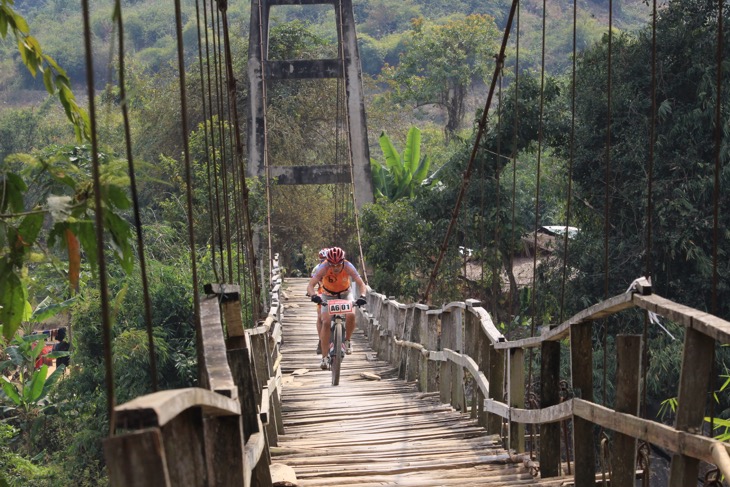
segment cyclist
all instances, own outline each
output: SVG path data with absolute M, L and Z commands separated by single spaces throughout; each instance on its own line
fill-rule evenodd
M 351 291 L 351 285 L 354 280 L 361 295 L 354 303 L 359 306 L 366 304 L 364 292 L 367 288 L 353 264 L 345 259 L 345 253 L 340 247 L 331 247 L 327 252 L 325 264 L 320 266 L 309 281 L 307 292 L 313 302 L 320 304 L 323 300 L 319 294 L 315 294 L 315 286 L 321 282 L 320 293 L 332 298 L 352 300 Z M 327 352 L 330 339 L 330 327 L 325 325 L 330 323 L 330 315 L 326 306 L 322 306 L 321 313 L 320 342 L 322 354 L 321 368 L 325 370 L 328 365 L 328 356 Z M 346 319 L 346 334 L 343 346 L 347 354 L 352 354 L 351 337 L 355 328 L 355 319 L 354 314 L 347 314 Z
M 320 262 L 313 269 L 311 273 L 310 277 L 313 277 L 320 267 L 327 265 L 325 264 L 327 253 L 327 248 L 324 248 L 319 251 L 318 255 Z M 317 335 L 319 338 L 321 326 L 321 304 L 317 304 L 317 318 L 316 323 Z M 316 288 L 318 294 L 322 292 L 322 283 L 318 282 Z M 316 354 L 321 354 L 321 344 L 318 340 Z

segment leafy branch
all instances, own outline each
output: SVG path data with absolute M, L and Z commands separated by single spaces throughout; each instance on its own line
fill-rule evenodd
M 53 58 L 47 54 L 43 53 L 40 43 L 30 34 L 30 30 L 25 19 L 12 9 L 13 0 L 0 0 L 0 38 L 5 39 L 10 31 L 15 37 L 20 55 L 24 65 L 34 78 L 38 73 L 42 73 L 44 85 L 49 94 L 58 97 L 65 111 L 67 117 L 73 125 L 77 142 L 90 139 L 90 123 L 88 115 L 77 103 L 71 87 L 70 80 L 65 70 L 59 66 Z

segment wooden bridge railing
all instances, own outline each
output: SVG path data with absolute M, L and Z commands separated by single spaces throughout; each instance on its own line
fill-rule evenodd
M 205 286 L 206 296 L 201 299 L 200 321 L 204 363 L 200 364 L 200 387 L 157 392 L 137 398 L 115 408 L 113 420 L 117 429 L 116 435 L 105 440 L 104 449 L 112 486 L 187 486 L 272 485 L 269 447 L 277 444 L 279 434 L 283 433 L 280 402 L 281 374 L 280 370 L 281 308 L 279 297 L 281 282 L 277 256 L 274 261 L 270 297 L 271 305 L 266 321 L 246 330 L 242 320 L 239 285 L 215 284 Z
M 637 439 L 673 452 L 670 486 L 679 487 L 696 484 L 699 460 L 719 466 L 726 478 L 730 478 L 729 445 L 701 435 L 715 343 L 730 344 L 730 322 L 654 295 L 647 280 L 642 278 L 636 281 L 630 290 L 586 309 L 559 325 L 543 327 L 540 336 L 508 342 L 494 325 L 488 313 L 474 300 L 451 303 L 436 310 L 419 304 L 401 304 L 372 290 L 368 292 L 368 312 L 358 312 L 358 326 L 366 331 L 372 347 L 383 358 L 398 367 L 400 378 L 418 381 L 421 391 L 439 391 L 441 401 L 470 414 L 490 432 L 504 436 L 508 447 L 518 453 L 525 451 L 525 424 L 540 425 L 540 470 L 543 477 L 560 475 L 560 422 L 572 418 L 576 485 L 592 485 L 595 481 L 594 424 L 614 432 L 611 486 L 634 486 Z M 621 335 L 617 336 L 616 411 L 592 402 L 592 322 L 627 309 L 639 307 L 684 325 L 686 329 L 675 427 L 670 427 L 638 416 L 641 361 L 641 336 Z M 540 409 L 526 409 L 524 350 L 540 346 Z M 572 385 L 577 397 L 560 402 L 560 340 L 570 338 Z M 472 393 L 469 406 L 465 389 L 469 382 Z

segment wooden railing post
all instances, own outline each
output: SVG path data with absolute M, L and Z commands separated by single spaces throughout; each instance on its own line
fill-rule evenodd
M 394 316 L 395 320 L 394 325 L 394 333 L 391 339 L 392 352 L 391 363 L 398 368 L 399 379 L 405 379 L 405 369 L 404 365 L 407 349 L 397 344 L 393 338 L 401 340 L 405 339 L 405 335 L 408 307 L 400 303 L 396 303 Z
M 488 355 L 483 355 L 481 346 L 483 338 L 480 328 L 480 321 L 478 316 L 473 311 L 473 307 L 480 307 L 480 302 L 473 299 L 466 300 L 467 310 L 464 321 L 464 353 L 473 358 L 481 371 L 488 371 Z M 477 419 L 480 426 L 486 426 L 486 418 L 482 411 L 484 403 L 484 396 L 480 389 L 476 386 L 476 379 L 472 377 L 470 381 L 472 386 L 472 399 L 470 413 L 471 418 Z
M 446 361 L 440 363 L 440 383 L 441 401 L 450 404 L 459 411 L 465 412 L 466 408 L 463 389 L 464 371 L 462 366 L 451 361 Z M 463 303 L 453 303 L 442 310 L 441 350 L 448 349 L 460 354 L 463 348 Z
M 407 339 L 411 342 L 416 343 L 420 343 L 420 323 L 422 319 L 422 310 L 416 303 L 410 307 L 409 314 L 410 315 L 409 326 L 407 326 Z M 419 365 L 421 353 L 416 349 L 408 347 L 405 352 L 406 356 L 405 362 L 406 374 L 405 379 L 408 381 L 417 381 L 419 377 Z
M 642 339 L 640 335 L 618 335 L 616 343 L 617 353 L 616 388 L 616 411 L 635 415 L 639 415 L 639 403 Z M 636 452 L 637 442 L 635 438 L 621 433 L 616 433 L 613 443 L 613 470 L 610 483 L 614 487 L 631 487 L 635 486 L 636 468 Z
M 540 407 L 544 408 L 559 404 L 560 343 L 556 341 L 544 341 L 541 346 L 541 370 L 540 393 Z M 554 477 L 560 475 L 560 421 L 551 423 L 541 423 L 540 428 L 540 473 L 542 478 Z
M 385 361 L 389 361 L 389 327 L 391 307 L 389 299 L 385 298 L 382 303 L 382 306 L 379 315 L 380 331 L 377 338 L 377 342 L 376 351 L 378 352 L 378 356 Z
M 487 349 L 488 355 L 488 367 L 487 374 L 489 382 L 489 398 L 499 402 L 505 402 L 505 393 L 504 389 L 506 372 L 505 351 L 500 349 L 495 349 L 492 343 L 484 336 L 484 342 L 482 346 Z M 502 428 L 504 420 L 499 414 L 487 413 L 487 429 L 489 433 L 503 435 Z
M 399 338 L 406 341 L 411 341 L 413 322 L 413 306 L 406 306 L 403 313 L 400 314 L 403 318 L 404 323 L 402 329 L 403 330 L 402 334 Z M 399 370 L 399 379 L 407 380 L 408 373 L 407 368 L 408 358 L 410 347 L 399 347 L 400 360 L 398 364 Z
M 254 434 L 265 434 L 260 428 L 258 405 L 258 396 L 255 392 L 257 388 L 256 384 L 255 369 L 251 361 L 251 355 L 248 348 L 232 349 L 227 352 L 228 360 L 232 373 L 237 382 L 238 392 L 241 403 L 241 414 L 244 438 L 247 443 Z M 256 465 L 250 465 L 252 472 L 251 484 L 256 485 L 266 486 L 272 484 L 271 474 L 269 466 L 271 462 L 269 449 L 267 446 Z
M 425 345 L 428 351 L 436 351 L 440 350 L 439 343 L 439 335 L 438 330 L 441 313 L 441 309 L 435 309 L 426 311 L 426 326 Z M 426 359 L 426 365 L 425 369 L 426 379 L 426 392 L 434 392 L 439 390 L 439 364 L 432 360 Z
M 242 426 L 242 416 L 223 416 L 217 417 L 205 418 L 204 423 L 207 470 L 209 478 L 209 485 L 221 486 L 228 485 L 244 485 L 245 481 L 244 470 L 244 436 Z
M 706 398 L 709 384 L 709 377 L 714 357 L 714 339 L 692 328 L 687 328 L 685 336 L 679 390 L 678 405 L 674 429 L 700 434 L 704 415 Z M 682 455 L 674 454 L 671 461 L 670 487 L 682 487 L 696 484 L 699 464 L 697 459 Z
M 593 379 L 592 322 L 574 325 L 570 330 L 571 350 L 571 369 L 573 390 L 576 396 L 586 401 L 593 402 Z M 573 416 L 573 449 L 575 461 L 575 479 L 576 485 L 591 485 L 595 483 L 595 455 L 594 451 L 595 443 L 592 423 L 577 416 Z
M 440 402 L 453 405 L 452 390 L 452 382 L 451 365 L 448 360 L 439 362 L 439 382 Z M 440 350 L 455 348 L 456 333 L 454 329 L 455 325 L 453 323 L 454 317 L 451 312 L 442 309 L 441 318 L 441 331 Z
M 269 348 L 269 359 L 267 363 L 269 370 L 268 374 L 270 378 L 269 383 L 270 389 L 269 391 L 271 399 L 271 410 L 273 417 L 273 426 L 275 427 L 277 436 L 284 433 L 284 425 L 283 420 L 280 394 L 281 374 L 280 365 L 275 367 L 275 361 L 281 358 L 279 349 L 279 345 L 281 337 L 281 324 L 277 321 L 271 331 L 267 336 Z M 281 307 L 278 306 L 270 311 L 270 316 L 278 314 Z M 271 389 L 272 379 L 275 388 Z M 276 331 L 277 337 L 274 336 L 274 331 Z
M 510 407 L 520 408 L 524 408 L 525 404 L 525 383 L 524 360 L 524 350 L 520 348 L 509 349 L 509 385 L 508 389 L 509 393 L 508 403 Z M 510 435 L 509 448 L 520 454 L 525 451 L 525 424 L 510 421 Z
M 454 408 L 463 412 L 467 411 L 465 400 L 464 385 L 464 368 L 460 365 L 449 361 L 452 376 L 451 383 L 452 393 L 451 391 L 452 405 Z M 463 308 L 457 306 L 452 313 L 453 319 L 452 325 L 454 326 L 455 338 L 452 350 L 458 353 L 463 352 Z
M 271 364 L 270 363 L 270 353 L 268 345 L 268 332 L 262 333 L 252 333 L 250 337 L 252 349 L 252 353 L 258 382 L 257 387 L 257 403 L 261 405 L 262 395 L 264 394 L 268 395 L 269 392 L 266 386 L 270 377 Z M 278 442 L 278 437 L 277 428 L 275 422 L 268 421 L 265 427 L 267 442 L 267 450 L 270 445 L 276 446 Z M 268 402 L 269 398 L 264 398 Z
M 112 487 L 130 485 L 142 487 L 172 487 L 160 428 L 149 428 L 108 438 L 104 442 L 104 452 L 109 473 L 109 482 Z

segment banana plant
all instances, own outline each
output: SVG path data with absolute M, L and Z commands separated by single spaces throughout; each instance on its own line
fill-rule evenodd
M 421 141 L 421 131 L 413 125 L 408 132 L 405 149 L 402 155 L 398 152 L 390 139 L 383 131 L 378 139 L 385 161 L 384 165 L 371 157 L 371 171 L 373 179 L 375 196 L 388 199 L 394 201 L 403 197 L 413 197 L 417 186 L 422 185 L 428 176 L 431 162 L 428 155 L 421 157 L 420 149 Z
M 65 366 L 61 365 L 48 376 L 48 366 L 44 364 L 39 368 L 35 369 L 35 364 L 44 346 L 44 335 L 28 335 L 24 336 L 16 335 L 5 351 L 9 359 L 0 364 L 0 380 L 5 398 L 10 407 L 5 408 L 6 413 L 16 410 L 23 416 L 27 416 L 32 410 L 40 408 L 46 405 L 47 397 L 57 380 L 62 377 Z M 70 352 L 52 352 L 44 356 L 49 359 L 66 356 Z M 9 370 L 14 378 L 13 381 L 4 374 L 5 370 Z

